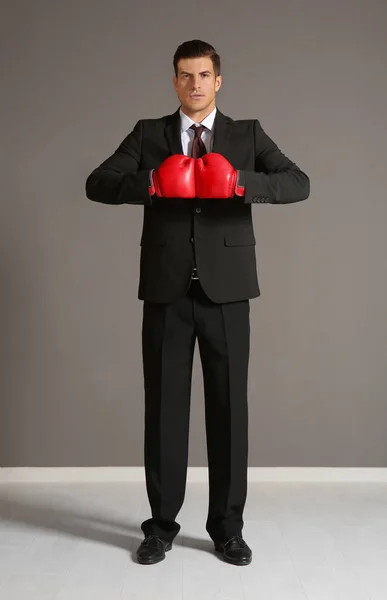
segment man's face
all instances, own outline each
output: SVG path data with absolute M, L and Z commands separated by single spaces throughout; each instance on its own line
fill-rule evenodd
M 189 114 L 193 114 L 208 111 L 208 114 L 215 106 L 215 99 L 217 91 L 220 90 L 222 79 L 220 74 L 217 78 L 215 75 L 212 61 L 210 57 L 200 57 L 196 58 L 180 59 L 177 66 L 178 71 L 178 75 L 173 77 L 173 83 L 183 110 Z

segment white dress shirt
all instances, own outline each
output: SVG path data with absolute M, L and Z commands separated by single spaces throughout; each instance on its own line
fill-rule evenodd
M 197 126 L 203 125 L 205 128 L 202 133 L 201 137 L 205 145 L 207 152 L 211 152 L 212 150 L 214 133 L 214 122 L 217 108 L 215 107 L 213 110 L 201 123 L 197 123 L 185 114 L 180 107 L 181 131 L 181 140 L 184 154 L 191 157 L 192 145 L 195 134 L 195 132 L 189 128 L 194 124 Z

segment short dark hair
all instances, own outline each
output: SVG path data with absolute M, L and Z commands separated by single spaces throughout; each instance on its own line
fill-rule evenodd
M 221 68 L 220 61 L 220 57 L 213 46 L 201 40 L 191 40 L 185 42 L 178 46 L 173 58 L 173 64 L 176 77 L 178 74 L 178 64 L 179 60 L 185 58 L 210 57 L 212 61 L 214 70 L 216 76 L 220 75 Z

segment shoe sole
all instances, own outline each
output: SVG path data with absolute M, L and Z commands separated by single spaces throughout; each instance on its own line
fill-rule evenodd
M 152 564 L 156 564 L 164 560 L 165 558 L 165 554 L 158 559 L 140 559 L 137 555 L 137 562 L 140 564 L 148 565 Z M 170 546 L 166 546 L 165 548 L 165 552 L 167 552 L 171 550 L 172 549 L 172 545 Z

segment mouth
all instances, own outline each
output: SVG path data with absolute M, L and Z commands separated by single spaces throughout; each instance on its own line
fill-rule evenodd
M 197 94 L 189 96 L 193 99 L 199 99 L 204 97 L 204 95 Z

